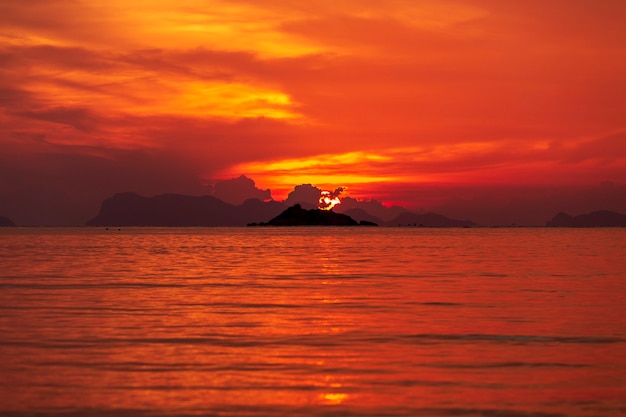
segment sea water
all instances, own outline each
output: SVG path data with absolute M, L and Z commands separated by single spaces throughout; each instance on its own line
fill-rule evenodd
M 298 227 L 294 228 L 13 228 L 0 230 L 0 416 L 493 416 L 626 416 L 626 229 L 551 229 L 541 228 L 471 229 Z

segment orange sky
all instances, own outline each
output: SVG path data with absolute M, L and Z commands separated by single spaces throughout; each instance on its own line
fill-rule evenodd
M 35 211 L 42 201 L 59 198 L 74 202 L 86 201 L 85 210 L 114 192 L 131 190 L 146 194 L 173 192 L 201 194 L 217 181 L 245 174 L 281 201 L 296 184 L 309 183 L 328 189 L 346 185 L 352 197 L 398 202 L 414 207 L 428 205 L 424 189 L 482 186 L 586 186 L 608 181 L 623 185 L 626 174 L 626 4 L 623 0 L 561 0 L 529 1 L 497 0 L 421 1 L 323 0 L 307 2 L 280 0 L 35 0 L 29 1 L 3 0 L 0 9 L 0 212 Z

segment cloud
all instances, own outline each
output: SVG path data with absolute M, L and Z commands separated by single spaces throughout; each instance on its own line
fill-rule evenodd
M 234 205 L 239 205 L 249 199 L 257 199 L 263 201 L 269 200 L 272 198 L 270 189 L 263 190 L 256 188 L 254 180 L 242 175 L 240 177 L 218 182 L 214 185 L 213 195 L 221 200 Z
M 317 208 L 321 194 L 322 190 L 319 188 L 310 184 L 302 184 L 294 187 L 293 191 L 289 192 L 287 199 L 284 200 L 284 203 L 289 206 L 292 206 L 296 204 L 300 204 L 306 207 L 311 208 Z
M 17 116 L 34 119 L 70 126 L 78 130 L 85 132 L 89 132 L 94 130 L 95 122 L 94 117 L 88 108 L 76 107 L 72 108 L 64 107 L 54 107 L 45 110 L 29 111 L 19 111 L 12 114 Z

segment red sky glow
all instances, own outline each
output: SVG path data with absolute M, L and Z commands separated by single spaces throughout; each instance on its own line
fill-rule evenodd
M 79 224 L 95 214 L 101 200 L 116 192 L 135 191 L 146 195 L 173 192 L 197 195 L 211 193 L 214 183 L 243 175 L 253 179 L 260 189 L 271 189 L 273 199 L 283 200 L 297 184 L 314 184 L 324 190 L 346 185 L 352 197 L 405 205 L 411 208 L 449 207 L 449 212 L 462 215 L 460 206 L 452 210 L 449 202 L 466 200 L 468 211 L 487 188 L 501 197 L 519 195 L 515 190 L 538 190 L 529 199 L 550 199 L 545 190 L 574 190 L 612 184 L 626 206 L 626 3 L 622 0 L 569 0 L 521 1 L 513 0 L 327 1 L 297 2 L 282 0 L 143 0 L 139 1 L 105 0 L 5 0 L 0 5 L 0 215 L 13 216 L 18 223 Z

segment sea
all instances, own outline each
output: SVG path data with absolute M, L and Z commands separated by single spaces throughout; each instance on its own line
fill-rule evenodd
M 186 416 L 382 416 L 587 417 L 626 416 L 626 228 L 584 229 L 534 228 L 387 228 L 381 227 L 83 228 L 5 228 L 0 231 L 0 416 L 137 417 Z

